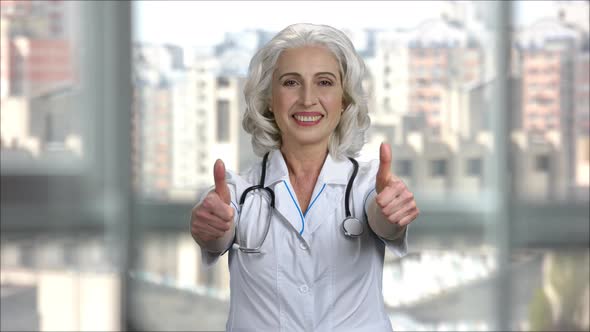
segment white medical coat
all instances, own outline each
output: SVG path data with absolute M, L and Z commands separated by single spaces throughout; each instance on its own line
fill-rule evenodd
M 270 153 L 267 167 L 265 185 L 273 189 L 275 194 L 275 210 L 273 214 L 268 235 L 262 247 L 263 254 L 244 253 L 228 245 L 230 278 L 230 309 L 226 329 L 233 331 L 391 331 L 392 327 L 385 309 L 382 294 L 382 272 L 385 246 L 401 257 L 407 252 L 407 232 L 397 240 L 391 241 L 380 238 L 371 231 L 367 222 L 367 208 L 370 201 L 375 199 L 375 178 L 379 164 L 377 160 L 369 163 L 361 163 L 351 194 L 351 213 L 362 221 L 366 230 L 358 239 L 344 236 L 342 225 L 345 215 L 345 189 L 353 170 L 353 164 L 348 160 L 336 161 L 328 155 L 319 176 L 307 211 L 300 211 L 294 189 L 290 183 L 286 164 L 280 151 L 276 150 Z M 250 199 L 247 205 L 255 208 L 242 208 L 244 215 L 236 229 L 240 236 L 240 244 L 252 247 L 260 242 L 266 221 L 257 219 L 257 208 L 269 209 L 267 201 Z M 232 206 L 236 207 L 240 196 L 247 187 L 260 183 L 261 166 L 258 162 L 242 176 L 227 171 L 226 177 L 232 198 Z M 203 262 L 207 265 L 213 264 L 221 254 L 201 250 Z M 239 218 L 236 210 L 236 224 Z

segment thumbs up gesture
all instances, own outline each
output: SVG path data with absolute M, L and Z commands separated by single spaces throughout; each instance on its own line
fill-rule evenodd
M 223 162 L 219 159 L 215 162 L 214 169 L 215 190 L 209 192 L 200 204 L 196 205 L 192 210 L 191 219 L 191 234 L 198 243 L 205 243 L 219 239 L 228 231 L 232 228 L 233 224 L 234 212 L 230 205 L 231 198 L 229 188 L 225 180 L 225 167 Z
M 376 189 L 377 191 L 376 202 L 385 218 L 392 224 L 396 224 L 403 227 L 407 225 L 417 218 L 419 211 L 416 205 L 413 193 L 409 191 L 405 184 L 396 176 L 391 171 L 391 162 L 392 160 L 391 149 L 388 144 L 382 143 L 380 147 L 380 163 L 376 178 Z

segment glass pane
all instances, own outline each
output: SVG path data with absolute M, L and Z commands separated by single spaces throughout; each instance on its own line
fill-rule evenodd
M 533 3 L 522 2 L 518 7 L 513 36 L 512 73 L 514 89 L 513 126 L 511 135 L 517 196 L 520 200 L 533 202 L 568 201 L 589 202 L 590 149 L 589 140 L 590 130 L 589 105 L 590 91 L 589 78 L 588 1 L 543 2 Z
M 265 12 L 274 12 L 272 3 L 232 3 L 238 13 L 242 7 L 253 15 L 230 17 L 226 3 L 207 2 L 162 4 L 155 2 L 135 3 L 134 50 L 134 168 L 140 218 L 136 222 L 141 232 L 136 244 L 137 259 L 134 263 L 131 313 L 133 326 L 139 329 L 194 330 L 223 329 L 227 318 L 229 287 L 226 255 L 208 271 L 201 265 L 199 249 L 185 229 L 190 208 L 202 191 L 213 184 L 212 165 L 217 158 L 223 159 L 227 168 L 240 172 L 258 161 L 251 148 L 250 139 L 241 128 L 241 113 L 245 107 L 242 90 L 248 64 L 254 52 L 295 17 L 270 21 Z M 392 142 L 395 170 L 424 200 L 470 202 L 476 210 L 486 208 L 481 199 L 489 185 L 484 177 L 492 149 L 489 122 L 490 77 L 494 75 L 489 57 L 491 34 L 482 21 L 485 5 L 475 3 L 341 2 L 337 11 L 373 13 L 377 18 L 363 21 L 313 16 L 309 10 L 301 11 L 298 4 L 285 2 L 275 12 L 299 15 L 301 21 L 316 21 L 344 29 L 366 61 L 369 73 L 365 82 L 370 96 L 372 127 L 360 160 L 376 158 L 381 140 Z M 479 213 L 465 222 L 475 224 L 471 242 L 462 234 L 449 240 L 446 250 L 440 250 L 430 231 L 416 230 L 411 241 L 419 243 L 414 253 L 401 260 L 388 256 L 384 276 L 384 294 L 395 330 L 431 329 L 465 325 L 469 328 L 493 328 L 496 320 L 492 290 L 480 297 L 489 304 L 469 321 L 441 316 L 431 319 L 413 313 L 412 306 L 424 305 L 451 289 L 461 289 L 475 280 L 487 280 L 496 269 L 494 244 L 485 235 L 485 213 Z M 423 276 L 424 287 L 412 280 L 418 272 L 428 270 L 433 261 L 441 261 L 440 271 Z M 186 300 L 193 304 L 180 311 L 172 309 L 163 312 L 153 305 L 159 300 L 170 301 L 169 309 Z M 153 23 L 163 17 L 174 17 L 175 21 L 154 28 Z M 333 3 L 319 2 L 314 12 L 333 9 Z M 417 292 L 400 295 L 400 289 L 418 288 Z M 194 20 L 191 13 L 197 12 L 207 20 Z M 219 25 L 214 18 L 224 18 L 228 24 Z M 424 217 L 423 224 L 435 222 L 433 218 Z M 167 220 L 182 229 L 167 225 Z
M 364 82 L 369 96 L 372 125 L 359 160 L 376 159 L 381 141 L 392 142 L 393 170 L 415 193 L 423 214 L 410 231 L 410 254 L 400 259 L 386 253 L 383 275 L 383 295 L 395 331 L 438 330 L 488 331 L 501 329 L 528 330 L 539 326 L 539 316 L 547 318 L 547 310 L 564 312 L 549 300 L 544 288 L 551 273 L 548 264 L 584 263 L 588 252 L 576 247 L 566 253 L 545 245 L 512 247 L 498 239 L 500 226 L 510 225 L 510 236 L 523 240 L 522 232 L 530 232 L 530 244 L 539 239 L 538 234 L 519 223 L 520 218 L 509 219 L 514 211 L 498 211 L 497 198 L 511 193 L 498 193 L 492 176 L 497 132 L 493 124 L 498 112 L 505 112 L 511 123 L 509 145 L 503 149 L 511 152 L 517 198 L 547 201 L 547 197 L 565 198 L 557 188 L 570 188 L 584 203 L 589 200 L 579 193 L 587 189 L 588 142 L 557 149 L 555 143 L 564 142 L 564 119 L 578 125 L 576 133 L 589 133 L 579 129 L 588 112 L 572 111 L 575 119 L 560 115 L 560 105 L 587 105 L 587 95 L 571 103 L 572 90 L 557 102 L 546 95 L 525 98 L 524 52 L 517 42 L 535 22 L 555 20 L 560 8 L 569 8 L 567 3 L 515 3 L 514 44 L 510 52 L 513 65 L 511 75 L 512 107 L 507 111 L 494 99 L 497 75 L 496 40 L 501 33 L 493 27 L 499 19 L 490 8 L 498 2 L 463 1 L 425 2 L 314 2 L 313 10 L 298 3 L 240 2 L 205 2 L 135 2 L 134 48 L 134 165 L 138 213 L 135 223 L 138 229 L 134 251 L 137 256 L 132 273 L 130 324 L 140 330 L 224 330 L 229 307 L 229 274 L 226 254 L 208 271 L 202 266 L 199 248 L 187 231 L 190 211 L 202 191 L 213 184 L 212 169 L 215 159 L 222 158 L 227 168 L 240 173 L 259 161 L 251 149 L 250 138 L 241 128 L 241 116 L 244 109 L 243 86 L 248 64 L 255 51 L 289 22 L 317 22 L 345 30 L 367 63 L 369 73 Z M 562 71 L 587 85 L 572 67 L 573 59 L 588 59 L 586 42 L 585 56 L 553 59 L 550 66 L 532 72 L 538 76 Z M 574 318 L 553 316 L 551 324 L 587 330 L 588 315 L 581 312 Z M 572 296 L 567 286 L 557 291 L 565 302 L 586 305 L 587 297 Z M 524 108 L 528 100 L 547 112 L 526 119 Z M 588 2 L 569 2 L 573 13 L 588 11 Z M 588 16 L 576 19 L 587 39 Z M 556 212 L 555 220 L 576 219 L 565 212 Z M 555 94 L 559 80 L 542 83 Z M 573 168 L 572 156 L 587 162 Z M 570 173 L 559 174 L 556 167 L 569 167 Z M 531 82 L 527 89 L 541 89 L 538 82 Z M 582 289 L 588 285 L 576 279 L 572 281 Z M 576 184 L 567 184 L 575 169 Z M 556 157 L 559 149 L 570 151 L 567 159 L 563 153 Z M 544 130 L 531 129 L 542 122 Z M 203 20 L 194 20 L 195 12 Z
M 105 77 L 89 75 L 88 67 L 97 68 L 107 75 L 113 71 L 97 60 L 97 53 L 106 58 L 115 51 L 103 43 L 102 35 L 95 33 L 105 27 L 100 14 L 105 2 L 71 1 L 4 1 L 0 1 L 0 172 L 1 194 L 0 277 L 1 299 L 0 331 L 120 331 L 122 322 L 121 295 L 124 285 L 121 281 L 121 263 L 125 257 L 116 228 L 129 222 L 128 218 L 112 222 L 120 215 L 127 192 L 111 191 L 112 197 L 118 197 L 115 204 L 104 197 L 109 186 L 106 180 L 115 171 L 103 167 L 112 156 L 94 147 L 105 139 L 100 129 L 113 127 L 102 121 L 87 121 L 109 113 L 93 102 L 102 98 L 115 100 L 112 105 L 117 105 L 117 98 L 103 89 Z
M 2 8 L 0 79 L 1 125 L 0 150 L 3 172 L 20 173 L 46 173 L 54 169 L 62 172 L 79 164 L 79 160 L 84 154 L 84 141 L 81 134 L 80 113 L 77 106 L 80 88 L 80 69 L 78 60 L 80 55 L 80 30 L 75 19 L 78 14 L 78 3 L 67 1 L 2 1 Z
M 511 279 L 510 289 L 519 296 L 510 300 L 513 306 L 522 308 L 515 325 L 523 330 L 564 330 L 581 331 L 590 329 L 590 293 L 588 280 L 589 192 L 589 163 L 588 159 L 589 113 L 588 55 L 589 51 L 589 1 L 519 1 L 514 4 L 515 15 L 512 30 L 511 75 L 512 98 L 510 138 L 513 200 L 512 204 L 510 236 L 514 245 L 510 257 L 520 257 L 520 262 L 511 274 L 523 276 Z M 526 265 L 530 272 L 523 272 Z
M 351 11 L 359 9 L 380 12 L 397 12 L 395 23 L 383 14 L 370 22 L 333 18 L 332 25 L 343 29 L 353 41 L 367 63 L 369 74 L 365 82 L 370 96 L 372 127 L 360 160 L 377 158 L 379 143 L 384 140 L 393 144 L 394 158 L 412 163 L 413 173 L 403 172 L 402 178 L 415 189 L 418 196 L 440 200 L 450 199 L 478 205 L 489 188 L 489 180 L 484 175 L 488 170 L 486 161 L 492 150 L 488 106 L 491 96 L 492 62 L 485 52 L 491 48 L 490 32 L 482 20 L 485 4 L 438 2 L 362 5 L 354 2 L 345 6 Z M 284 26 L 283 21 L 269 22 L 264 25 L 252 18 L 233 17 L 217 4 L 206 2 L 192 5 L 179 3 L 166 7 L 161 4 L 137 4 L 134 51 L 135 75 L 134 123 L 135 179 L 139 196 L 150 201 L 192 202 L 198 193 L 212 184 L 211 174 L 213 162 L 222 157 L 227 167 L 238 172 L 247 168 L 255 158 L 249 139 L 241 128 L 241 115 L 244 108 L 242 86 L 250 59 L 256 50 Z M 183 24 L 171 24 L 155 29 L 150 20 L 161 13 L 167 13 L 192 27 L 188 30 L 180 28 Z M 220 15 L 232 22 L 218 27 L 216 23 L 205 20 L 193 21 L 188 16 L 194 12 L 206 12 L 210 18 Z M 482 170 L 480 174 L 469 173 L 465 165 L 468 159 L 482 159 Z M 257 7 L 272 9 L 274 5 L 253 2 L 236 6 Z M 327 19 L 300 12 L 301 19 Z M 330 3 L 317 3 L 318 8 L 331 9 Z M 400 15 L 411 12 L 411 19 Z

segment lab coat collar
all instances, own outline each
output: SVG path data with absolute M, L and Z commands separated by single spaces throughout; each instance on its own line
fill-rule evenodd
M 318 183 L 322 183 L 344 185 L 348 183 L 349 178 L 352 173 L 353 167 L 352 163 L 348 159 L 340 160 L 335 160 L 328 154 L 318 178 Z M 285 180 L 289 182 L 289 175 L 286 163 L 280 150 L 272 150 L 269 155 L 269 159 L 267 162 L 265 186 L 271 186 L 280 181 Z

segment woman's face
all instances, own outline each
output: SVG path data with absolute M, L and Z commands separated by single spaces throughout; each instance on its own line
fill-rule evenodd
M 271 111 L 280 130 L 283 148 L 298 148 L 309 145 L 328 145 L 329 138 L 339 122 L 343 111 L 343 91 L 338 61 L 328 49 L 320 46 L 308 46 L 284 50 L 277 61 L 272 81 Z

